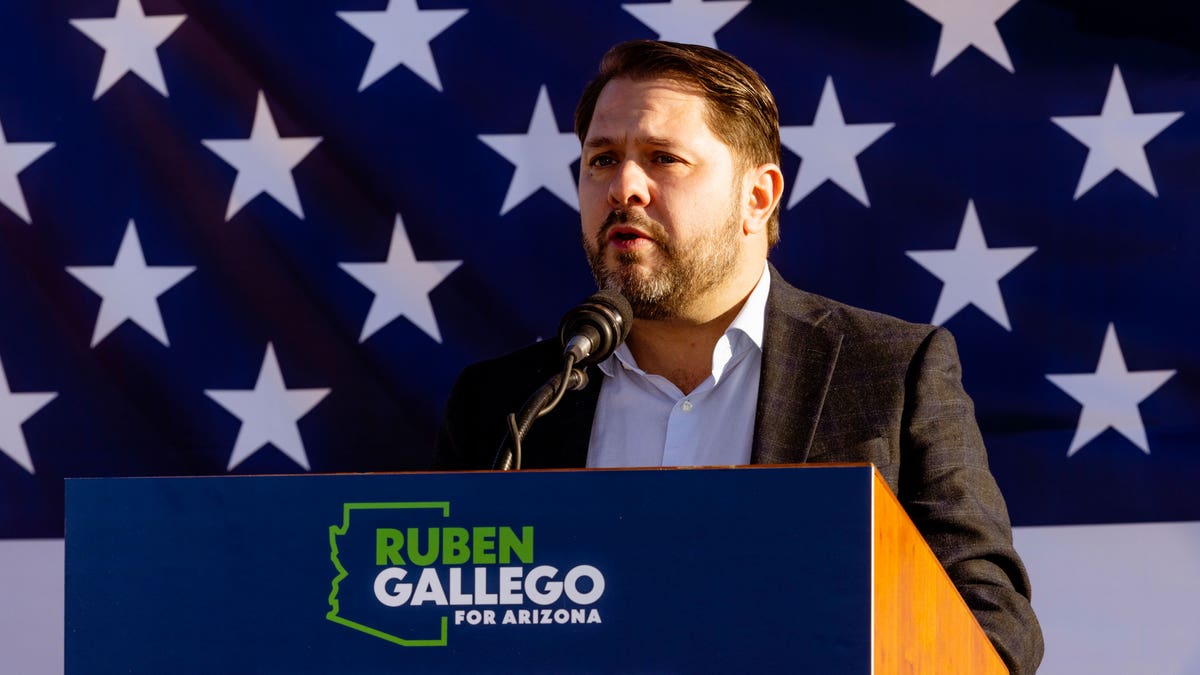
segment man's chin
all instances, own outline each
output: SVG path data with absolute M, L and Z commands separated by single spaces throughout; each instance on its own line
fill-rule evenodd
M 619 287 L 614 290 L 637 289 L 652 285 L 657 274 L 657 270 L 651 267 L 644 262 L 628 263 L 618 262 L 609 268 L 608 279 Z
M 655 295 L 654 289 L 661 285 L 662 270 L 659 261 L 652 259 L 653 253 L 649 256 L 635 252 L 621 252 L 608 248 L 601 260 L 591 260 L 593 275 L 601 288 L 618 291 L 633 301 L 637 298 L 647 298 Z

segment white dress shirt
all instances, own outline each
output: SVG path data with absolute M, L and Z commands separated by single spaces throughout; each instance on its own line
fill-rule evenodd
M 687 395 L 664 377 L 641 371 L 626 344 L 598 366 L 604 376 L 592 426 L 587 463 L 587 467 L 708 466 L 749 464 L 757 403 L 766 303 L 771 277 L 764 263 L 764 270 L 752 294 L 714 347 L 711 375 Z

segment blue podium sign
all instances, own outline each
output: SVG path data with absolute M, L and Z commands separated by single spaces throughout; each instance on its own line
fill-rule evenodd
M 71 479 L 66 490 L 66 668 L 68 673 L 276 673 L 519 672 L 784 672 L 869 673 L 871 668 L 872 468 L 765 467 L 721 469 L 179 478 Z

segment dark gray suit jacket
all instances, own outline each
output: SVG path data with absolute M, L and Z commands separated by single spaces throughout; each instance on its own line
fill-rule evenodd
M 873 462 L 884 476 L 1013 673 L 1034 673 L 1043 655 L 1041 630 L 1029 602 L 1030 588 L 1025 569 L 1013 547 L 1006 505 L 990 472 L 971 400 L 961 386 L 959 361 L 953 337 L 944 329 L 910 323 L 845 305 L 789 286 L 773 267 L 765 320 L 762 366 L 752 450 L 752 463 Z M 435 464 L 442 469 L 489 469 L 505 429 L 505 415 L 519 410 L 527 396 L 561 368 L 561 346 L 553 339 L 465 369 L 450 395 Z M 593 366 L 586 390 L 568 395 L 554 412 L 536 422 L 523 444 L 525 469 L 584 467 L 602 374 Z

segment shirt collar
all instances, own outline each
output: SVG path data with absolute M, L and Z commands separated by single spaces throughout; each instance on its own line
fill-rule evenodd
M 764 263 L 763 271 L 757 284 L 740 311 L 735 317 L 725 335 L 730 336 L 732 331 L 742 331 L 761 351 L 765 324 L 765 314 L 770 282 L 769 267 Z
M 752 345 L 761 351 L 765 324 L 765 314 L 770 282 L 769 266 L 764 262 L 763 271 L 757 284 L 715 348 L 713 370 L 715 378 L 719 379 L 722 371 L 732 357 Z M 604 375 L 611 377 L 620 365 L 639 374 L 645 374 L 637 365 L 635 360 L 627 345 L 623 342 L 610 356 L 597 365 Z M 743 344 L 747 337 L 750 344 Z

